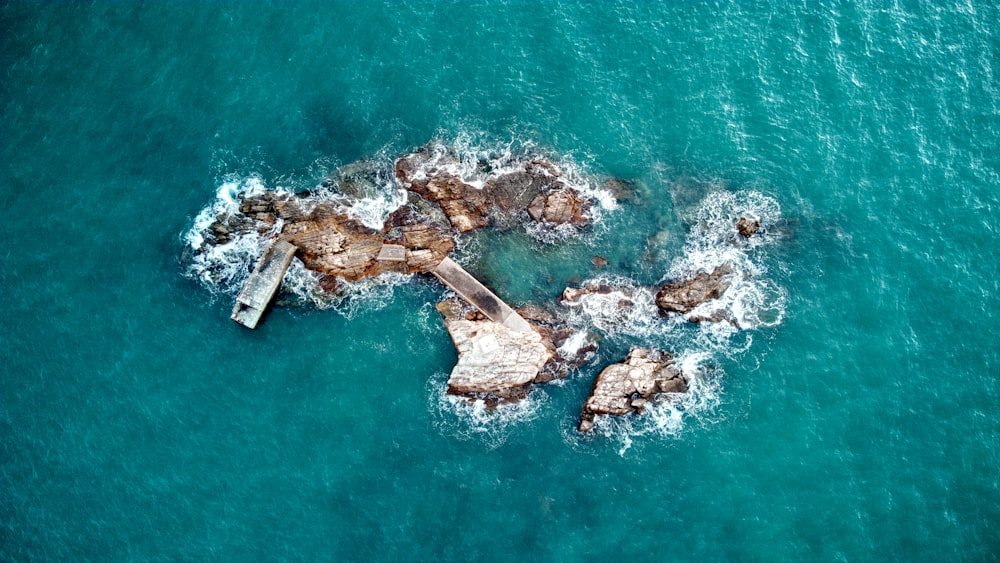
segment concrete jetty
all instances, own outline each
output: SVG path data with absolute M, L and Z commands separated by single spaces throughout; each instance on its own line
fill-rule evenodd
M 481 312 L 492 321 L 499 323 L 516 332 L 527 332 L 532 331 L 531 325 L 509 306 L 455 262 L 446 256 L 432 273 L 462 298 Z
M 281 239 L 274 241 L 266 248 L 238 297 L 231 316 L 233 320 L 252 329 L 256 327 L 267 306 L 279 288 L 284 275 L 291 263 L 298 248 L 293 245 Z

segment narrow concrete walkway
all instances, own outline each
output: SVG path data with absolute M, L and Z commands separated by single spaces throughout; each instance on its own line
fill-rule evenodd
M 266 248 L 238 297 L 231 316 L 233 320 L 252 329 L 256 327 L 267 306 L 276 293 L 287 270 L 297 250 L 295 246 L 283 240 L 276 240 Z
M 475 307 L 492 321 L 502 324 L 513 331 L 522 332 L 532 331 L 532 326 L 510 307 L 460 266 L 446 256 L 433 272 L 434 275 L 466 301 Z

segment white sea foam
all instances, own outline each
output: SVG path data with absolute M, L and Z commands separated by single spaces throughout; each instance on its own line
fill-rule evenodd
M 720 298 L 700 305 L 688 314 L 688 318 L 711 316 L 715 312 L 724 311 L 731 323 L 699 323 L 701 330 L 714 341 L 724 341 L 736 331 L 775 326 L 783 320 L 788 296 L 784 289 L 770 278 L 766 261 L 766 249 L 776 243 L 777 236 L 769 234 L 781 217 L 780 207 L 775 199 L 755 191 L 728 192 L 717 191 L 708 194 L 690 219 L 692 226 L 680 256 L 672 262 L 664 279 L 684 279 L 701 272 L 710 272 L 722 265 L 730 265 L 732 272 L 727 278 L 730 286 Z M 759 221 L 761 226 L 758 234 L 747 238 L 736 233 L 735 223 L 742 217 Z
M 670 437 L 679 435 L 691 419 L 704 423 L 711 421 L 721 396 L 722 370 L 714 367 L 716 357 L 741 358 L 751 347 L 754 330 L 779 325 L 785 317 L 788 293 L 770 275 L 766 251 L 779 237 L 770 233 L 780 218 L 780 207 L 774 199 L 755 191 L 737 192 L 716 191 L 707 195 L 688 220 L 691 226 L 680 256 L 671 262 L 662 281 L 687 279 L 701 272 L 711 272 L 719 266 L 728 265 L 732 270 L 726 279 L 731 285 L 719 298 L 703 303 L 686 315 L 671 315 L 660 319 L 655 302 L 655 288 L 641 287 L 628 278 L 607 276 L 587 281 L 584 285 L 606 285 L 613 291 L 585 295 L 576 303 L 567 303 L 571 324 L 595 327 L 612 340 L 662 348 L 675 353 L 678 365 L 689 380 L 689 392 L 650 406 L 642 416 L 619 417 L 599 416 L 595 421 L 595 433 L 620 442 L 622 454 L 633 444 L 636 437 L 651 435 Z M 760 232 L 748 239 L 736 233 L 736 222 L 741 216 L 761 222 Z M 689 323 L 687 318 L 710 317 L 721 312 L 725 321 Z
M 407 203 L 407 191 L 390 184 L 383 185 L 383 192 L 355 201 L 345 208 L 346 212 L 365 226 L 374 230 L 381 230 L 390 214 Z
M 407 274 L 387 273 L 353 282 L 341 280 L 336 293 L 324 291 L 319 284 L 322 275 L 306 268 L 296 257 L 283 278 L 281 290 L 300 304 L 323 310 L 331 309 L 351 320 L 361 314 L 382 309 L 392 301 L 396 287 L 411 282 L 412 276 Z
M 580 327 L 593 327 L 611 338 L 620 335 L 644 338 L 653 336 L 663 331 L 663 323 L 659 317 L 652 289 L 636 285 L 631 279 L 619 276 L 604 276 L 586 281 L 585 286 L 606 286 L 611 291 L 590 293 L 580 297 L 577 301 L 564 303 L 569 313 L 570 324 Z
M 228 177 L 217 190 L 215 200 L 208 206 L 200 211 L 189 228 L 182 237 L 191 259 L 185 271 L 188 276 L 199 281 L 211 291 L 218 293 L 236 294 L 249 275 L 258 257 L 263 251 L 269 239 L 281 226 L 280 221 L 271 232 L 261 234 L 254 229 L 247 233 L 234 237 L 226 244 L 207 244 L 210 226 L 220 217 L 224 218 L 239 213 L 239 198 L 263 193 L 266 189 L 263 180 L 255 175 L 244 178 Z
M 486 403 L 481 400 L 473 401 L 446 393 L 448 374 L 438 373 L 429 379 L 427 389 L 429 400 L 428 407 L 436 428 L 445 435 L 453 436 L 466 441 L 478 441 L 491 450 L 503 445 L 515 429 L 539 418 L 544 407 L 549 401 L 549 396 L 535 385 L 526 398 L 515 403 L 504 403 L 491 410 L 487 409 Z
M 677 364 L 688 381 L 687 393 L 663 395 L 658 401 L 648 403 L 642 415 L 625 417 L 602 415 L 595 417 L 593 431 L 595 435 L 605 437 L 619 444 L 619 454 L 624 455 L 638 437 L 675 439 L 684 433 L 692 420 L 702 424 L 712 424 L 715 411 L 720 402 L 721 388 L 721 371 L 712 367 L 711 354 L 699 351 L 687 351 L 675 357 Z
M 425 179 L 443 172 L 459 177 L 466 184 L 482 189 L 490 179 L 523 170 L 526 163 L 541 158 L 555 165 L 561 182 L 594 203 L 586 213 L 591 226 L 602 223 L 607 213 L 619 209 L 618 204 L 612 192 L 599 184 L 596 178 L 568 156 L 557 156 L 539 151 L 533 143 L 524 141 L 495 142 L 478 139 L 468 134 L 461 134 L 452 142 L 437 141 L 427 145 L 428 158 L 414 173 L 415 179 Z M 553 244 L 580 234 L 581 230 L 569 224 L 553 225 L 542 222 L 529 221 L 525 224 L 527 232 L 535 239 L 546 244 Z M 550 176 L 556 176 L 542 168 L 541 173 Z

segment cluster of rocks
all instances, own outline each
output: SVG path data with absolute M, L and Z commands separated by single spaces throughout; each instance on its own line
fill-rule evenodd
M 532 221 L 556 225 L 568 224 L 581 227 L 589 222 L 589 212 L 594 202 L 569 185 L 559 168 L 549 161 L 535 158 L 510 171 L 489 175 L 480 187 L 468 183 L 456 172 L 459 168 L 457 157 L 424 149 L 398 159 L 395 165 L 396 177 L 403 187 L 440 206 L 450 223 L 458 232 L 463 233 L 491 225 L 503 229 L 519 223 L 521 213 L 526 213 Z
M 309 194 L 294 195 L 270 192 L 243 198 L 238 213 L 219 215 L 207 230 L 206 244 L 225 245 L 241 234 L 253 232 L 287 241 L 299 249 L 297 254 L 307 269 L 321 273 L 320 288 L 335 293 L 343 280 L 354 281 L 388 272 L 431 274 L 454 249 L 458 235 L 489 226 L 504 229 L 528 220 L 547 226 L 586 226 L 594 202 L 573 187 L 555 164 L 535 157 L 498 172 L 484 171 L 483 180 L 469 183 L 460 176 L 457 157 L 425 148 L 396 160 L 394 169 L 395 181 L 409 192 L 408 202 L 390 215 L 380 230 L 369 228 L 350 215 L 343 197 L 363 198 L 376 187 L 363 166 L 347 166 L 330 183 L 342 191 L 340 197 L 322 201 Z M 516 330 L 492 320 L 455 298 L 437 305 L 459 355 L 448 382 L 448 394 L 485 402 L 489 408 L 526 398 L 531 386 L 561 378 L 592 359 L 596 346 L 594 338 L 584 339 L 543 309 L 531 307 L 517 312 L 530 324 L 530 330 Z M 593 430 L 595 416 L 641 413 L 648 404 L 687 392 L 688 382 L 668 352 L 636 347 L 623 362 L 608 366 L 599 375 L 581 413 L 579 431 Z M 731 285 L 733 269 L 726 265 L 660 286 L 654 299 L 662 315 L 687 315 L 701 304 L 720 297 Z M 569 304 L 595 293 L 610 294 L 621 289 L 591 283 L 580 288 L 566 288 L 562 300 Z M 740 218 L 735 230 L 741 237 L 753 237 L 762 226 L 756 219 Z M 704 317 L 686 317 L 693 322 L 715 322 L 727 320 L 722 312 Z M 636 305 L 625 291 L 618 305 L 623 308 Z M 595 269 L 607 266 L 606 258 L 594 257 Z M 573 337 L 578 345 L 564 346 Z
M 308 197 L 272 192 L 267 192 L 241 200 L 238 214 L 220 215 L 209 228 L 210 244 L 226 244 L 236 236 L 254 231 L 262 235 L 272 234 L 277 224 L 282 227 L 275 236 L 299 248 L 298 255 L 306 268 L 322 274 L 320 285 L 326 291 L 337 291 L 341 280 L 355 281 L 388 272 L 428 273 L 454 249 L 455 241 L 449 228 L 440 224 L 419 222 L 403 211 L 393 214 L 380 231 L 368 228 L 350 215 L 337 203 L 312 200 Z
M 610 415 L 619 416 L 635 413 L 641 414 L 646 406 L 687 392 L 688 380 L 675 364 L 674 359 L 668 352 L 646 348 L 633 348 L 624 362 L 610 365 L 598 375 L 591 394 L 582 409 L 578 430 L 584 432 L 592 431 L 596 415 Z M 680 314 L 693 323 L 732 321 L 730 315 L 724 308 L 707 315 L 691 315 L 692 311 L 704 303 L 720 298 L 731 287 L 735 273 L 731 265 L 723 264 L 708 272 L 699 272 L 691 276 L 666 283 L 656 289 L 655 302 L 660 315 Z M 561 298 L 562 304 L 573 305 L 591 295 L 613 296 L 617 298 L 617 308 L 624 309 L 635 307 L 633 291 L 599 282 L 589 282 L 578 288 L 565 288 Z M 736 225 L 736 232 L 747 239 L 756 234 L 761 226 L 759 220 L 740 217 Z
M 262 235 L 282 238 L 299 248 L 299 256 L 306 268 L 322 274 L 320 288 L 336 293 L 342 280 L 355 281 L 387 272 L 430 273 L 455 247 L 457 235 L 486 227 L 509 228 L 526 217 L 549 226 L 571 225 L 579 228 L 590 222 L 588 212 L 594 204 L 591 199 L 570 186 L 557 166 L 541 158 L 528 159 L 503 173 L 487 173 L 483 185 L 478 187 L 465 182 L 454 170 L 459 160 L 452 154 L 441 155 L 426 147 L 395 161 L 395 181 L 409 192 L 408 202 L 392 213 L 380 229 L 368 228 L 348 213 L 352 202 L 371 195 L 379 187 L 370 164 L 358 163 L 342 167 L 323 187 L 336 189 L 331 198 L 321 200 L 309 193 L 291 195 L 272 191 L 242 198 L 238 213 L 220 214 L 208 228 L 206 244 L 226 245 L 240 235 L 255 231 Z

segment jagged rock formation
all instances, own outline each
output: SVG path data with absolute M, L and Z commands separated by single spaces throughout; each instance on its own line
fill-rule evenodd
M 646 348 L 633 348 L 623 363 L 613 364 L 604 369 L 597 377 L 591 394 L 583 407 L 578 428 L 581 433 L 593 430 L 595 415 L 613 415 L 620 416 L 635 412 L 642 414 L 647 402 L 660 400 L 665 393 L 683 393 L 687 391 L 687 381 L 675 364 L 673 357 L 669 353 Z
M 725 264 L 716 268 L 710 273 L 700 273 L 692 278 L 668 283 L 662 286 L 656 294 L 656 303 L 662 312 L 686 314 L 705 301 L 719 298 L 730 286 L 727 276 L 732 273 L 732 269 L 729 265 Z
M 582 333 L 557 320 L 554 315 L 539 307 L 529 306 L 518 310 L 519 314 L 530 323 L 537 332 L 542 335 L 542 341 L 553 354 L 552 358 L 543 366 L 533 383 L 540 384 L 567 377 L 570 370 L 580 368 L 593 358 L 597 346 L 594 336 L 589 333 Z
M 226 245 L 243 234 L 255 232 L 262 236 L 287 241 L 299 248 L 298 256 L 307 269 L 321 273 L 320 289 L 336 293 L 342 280 L 355 281 L 387 272 L 430 273 L 455 249 L 455 235 L 491 225 L 498 228 L 509 228 L 530 217 L 547 225 L 585 225 L 593 202 L 568 185 L 559 169 L 553 163 L 537 158 L 528 160 L 503 173 L 487 173 L 482 186 L 473 186 L 451 171 L 458 157 L 434 153 L 426 147 L 395 161 L 395 180 L 410 192 L 407 203 L 392 213 L 380 230 L 367 227 L 349 214 L 350 207 L 360 199 L 378 194 L 386 182 L 392 182 L 370 162 L 359 162 L 342 167 L 321 185 L 319 196 L 307 193 L 292 195 L 270 191 L 242 198 L 238 213 L 220 214 L 205 232 L 205 244 Z
M 566 377 L 569 369 L 577 368 L 590 359 L 597 346 L 591 343 L 568 351 L 561 346 L 575 333 L 566 327 L 560 327 L 550 315 L 538 309 L 524 309 L 520 311 L 533 327 L 531 331 L 514 331 L 499 323 L 492 321 L 457 299 L 449 299 L 437 305 L 438 311 L 443 315 L 446 327 L 459 354 L 458 360 L 448 380 L 448 394 L 483 400 L 490 409 L 501 403 L 519 401 L 527 396 L 532 384 L 540 384 Z
M 469 320 L 458 301 L 446 301 L 436 306 L 445 318 L 445 325 L 459 354 L 458 361 L 452 371 L 448 381 L 448 393 L 475 399 L 484 399 L 488 406 L 495 406 L 501 402 L 515 402 L 527 396 L 531 385 L 541 369 L 554 355 L 550 347 L 543 343 L 542 335 L 535 331 L 514 331 L 501 324 L 487 319 L 479 320 Z
M 587 224 L 588 220 L 586 214 L 591 203 L 574 190 L 563 187 L 535 197 L 527 209 L 528 215 L 534 220 L 538 222 L 542 221 L 554 224 L 570 224 L 578 226 Z
M 270 192 L 246 198 L 240 203 L 240 215 L 219 218 L 210 228 L 211 232 L 225 234 L 226 238 L 222 240 L 217 236 L 215 242 L 221 244 L 234 234 L 256 230 L 261 233 L 271 232 L 280 220 L 281 228 L 275 237 L 287 241 L 299 248 L 299 256 L 305 267 L 330 277 L 353 281 L 391 271 L 426 273 L 430 271 L 451 252 L 455 244 L 451 234 L 446 227 L 432 223 L 417 223 L 414 215 L 401 212 L 393 215 L 381 231 L 368 228 L 346 213 L 341 206 L 331 202 L 317 202 L 303 198 Z M 384 246 L 401 246 L 404 253 L 401 260 L 395 253 L 383 252 Z M 330 289 L 336 286 L 336 279 L 327 280 Z
M 458 162 L 453 155 L 434 153 L 426 148 L 397 159 L 395 164 L 396 178 L 403 187 L 440 206 L 453 227 L 462 233 L 492 225 L 498 228 L 509 228 L 515 224 L 520 213 L 526 211 L 532 220 L 556 225 L 567 224 L 582 226 L 589 222 L 588 213 L 594 202 L 569 186 L 558 168 L 550 162 L 540 159 L 527 160 L 520 169 L 491 175 L 479 187 L 466 182 L 455 172 Z

